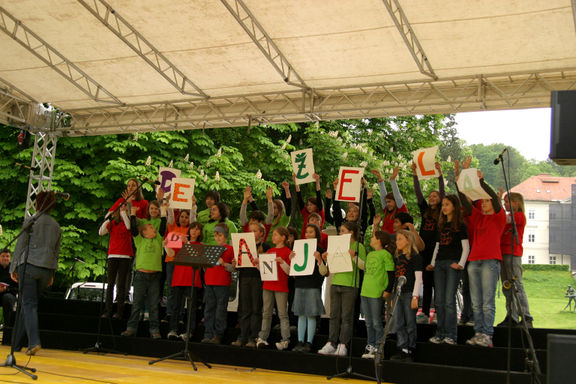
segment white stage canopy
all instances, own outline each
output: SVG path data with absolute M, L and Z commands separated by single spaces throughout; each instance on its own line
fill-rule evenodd
M 576 89 L 576 43 L 574 1 L 568 0 L 425 0 L 106 0 L 0 0 L 0 123 L 26 127 L 33 132 L 48 131 L 57 136 L 80 136 L 158 130 L 192 129 L 383 116 L 544 107 L 550 105 L 550 90 Z M 44 101 L 71 115 L 71 126 L 42 122 L 34 105 Z

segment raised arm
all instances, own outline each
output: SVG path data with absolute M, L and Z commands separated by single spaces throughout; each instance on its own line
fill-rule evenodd
M 384 179 L 383 179 L 381 174 L 378 170 L 374 169 L 374 170 L 369 171 L 377 177 L 377 181 L 379 186 L 380 196 L 381 206 L 383 210 L 386 205 L 385 196 L 387 195 L 387 191 L 384 183 Z
M 412 163 L 411 167 L 413 175 L 413 179 L 414 189 L 417 199 L 418 205 L 421 205 L 423 201 L 425 201 L 424 197 L 421 190 L 421 186 L 417 175 L 416 164 Z
M 403 207 L 404 203 L 401 193 L 400 193 L 396 179 L 398 175 L 399 171 L 399 167 L 397 166 L 396 166 L 393 171 L 390 178 L 390 182 L 392 189 L 395 201 L 398 208 Z
M 320 175 L 316 173 L 313 176 L 316 182 L 316 195 L 318 211 L 322 211 L 323 209 L 323 204 L 321 192 L 320 179 Z
M 273 224 L 272 223 L 274 219 L 274 212 L 273 195 L 273 191 L 272 187 L 268 186 L 266 190 L 267 206 L 268 209 L 267 214 L 265 221 L 267 225 Z
M 283 181 L 282 184 L 283 189 L 284 193 L 282 197 L 282 199 L 284 203 L 286 212 L 285 212 L 287 216 L 291 216 L 292 210 L 292 200 L 290 191 L 289 184 L 287 181 Z

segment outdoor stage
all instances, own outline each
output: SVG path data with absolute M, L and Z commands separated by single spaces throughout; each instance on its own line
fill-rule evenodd
M 198 371 L 194 372 L 189 362 L 172 360 L 149 366 L 147 358 L 139 356 L 84 354 L 80 352 L 46 349 L 30 360 L 29 366 L 37 369 L 38 380 L 34 381 L 22 374 L 13 375 L 16 371 L 10 368 L 0 368 L 0 382 L 17 383 L 30 383 L 34 382 L 50 384 L 65 384 L 70 383 L 81 384 L 98 382 L 102 383 L 129 384 L 135 383 L 142 384 L 150 383 L 179 384 L 193 381 L 198 383 L 215 384 L 272 383 L 276 384 L 301 383 L 323 383 L 327 380 L 322 376 L 220 365 L 213 365 L 210 370 L 202 364 L 198 365 Z M 22 353 L 15 353 L 18 364 L 26 364 L 30 358 Z M 0 356 L 4 359 L 10 350 L 9 346 L 0 346 Z M 361 383 L 356 380 L 346 380 L 346 383 Z
M 235 382 L 253 381 L 257 380 L 277 384 L 286 381 L 310 382 L 325 381 L 326 377 L 345 371 L 348 366 L 348 358 L 265 349 L 261 350 L 233 347 L 227 344 L 236 339 L 238 332 L 234 314 L 229 315 L 229 328 L 221 345 L 205 344 L 197 342 L 202 337 L 200 325 L 191 344 L 191 352 L 215 366 L 210 370 L 197 361 L 198 371 L 194 371 L 190 363 L 185 361 L 165 361 L 149 366 L 147 361 L 182 351 L 184 347 L 183 341 L 153 340 L 148 337 L 147 322 L 141 322 L 138 337 L 122 337 L 118 334 L 125 329 L 126 320 L 102 321 L 102 347 L 113 349 L 120 353 L 99 356 L 95 353 L 83 354 L 78 350 L 93 347 L 98 340 L 96 333 L 98 326 L 98 303 L 49 299 L 43 299 L 40 304 L 40 323 L 43 348 L 37 357 L 33 358 L 30 365 L 40 370 L 39 375 L 43 381 L 46 371 L 118 383 L 142 382 L 142 375 L 156 381 L 160 378 L 167 383 L 171 382 L 166 370 L 181 384 L 183 374 L 202 376 L 202 382 L 210 382 L 209 377 L 224 383 L 221 376 L 245 375 L 246 379 L 236 377 Z M 384 360 L 382 364 L 382 382 L 411 383 L 468 384 L 494 382 L 506 382 L 507 352 L 507 328 L 497 328 L 494 337 L 495 348 L 470 347 L 463 342 L 474 334 L 472 327 L 459 327 L 459 346 L 437 345 L 427 342 L 434 332 L 434 325 L 419 325 L 417 350 L 412 363 Z M 525 350 L 522 343 L 520 329 L 512 329 L 512 338 L 510 383 L 531 383 L 530 376 L 526 371 Z M 352 367 L 354 372 L 370 376 L 375 374 L 374 361 L 359 358 L 365 346 L 364 327 L 359 327 L 352 344 Z M 562 330 L 532 329 L 531 333 L 542 372 L 546 373 L 547 355 L 546 344 L 548 333 L 576 335 L 576 331 Z M 326 342 L 327 322 L 323 320 L 313 346 L 318 349 Z M 9 350 L 7 346 L 11 329 L 5 331 L 0 358 L 5 359 Z M 27 356 L 17 352 L 16 357 L 18 364 L 26 364 Z M 269 340 L 271 345 L 279 339 L 279 332 L 273 331 Z M 27 378 L 20 374 L 15 382 L 29 382 Z M 164 323 L 160 330 L 165 337 L 167 330 Z M 265 373 L 261 370 L 283 371 L 283 373 Z M 12 369 L 3 368 L 0 374 L 5 374 Z M 66 382 L 57 377 L 55 382 Z M 390 343 L 388 351 L 395 347 Z M 57 350 L 67 350 L 75 352 L 63 352 Z M 0 375 L 0 382 L 6 377 Z M 85 360 L 86 366 L 81 365 Z

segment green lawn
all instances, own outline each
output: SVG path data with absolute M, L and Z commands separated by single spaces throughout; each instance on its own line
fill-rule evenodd
M 527 293 L 531 314 L 534 318 L 534 326 L 538 328 L 576 329 L 576 312 L 567 310 L 563 311 L 568 301 L 564 296 L 568 285 L 575 287 L 576 283 L 568 271 L 529 270 L 524 271 L 523 278 L 524 285 Z M 499 282 L 499 293 L 496 299 L 496 319 L 495 324 L 500 323 L 504 318 L 506 314 L 504 296 L 501 292 L 501 287 Z

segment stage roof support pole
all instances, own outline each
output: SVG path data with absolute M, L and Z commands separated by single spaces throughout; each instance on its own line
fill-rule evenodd
M 82 5 L 95 17 L 119 38 L 181 93 L 186 95 L 190 95 L 205 98 L 209 97 L 181 71 L 173 64 L 139 32 L 125 19 L 120 15 L 107 3 L 103 0 L 76 0 Z
M 101 85 L 94 80 L 78 67 L 21 22 L 5 10 L 4 8 L 0 7 L 0 30 L 10 37 L 51 68 L 65 78 L 71 83 L 95 101 L 117 104 L 122 104 L 122 102 L 109 92 Z
M 427 57 L 402 8 L 398 0 L 382 0 L 388 11 L 390 16 L 394 22 L 421 73 L 434 79 L 437 80 L 438 78 L 433 69 Z
M 38 193 L 51 189 L 52 178 L 54 163 L 56 153 L 57 137 L 51 133 L 41 132 L 35 133 L 34 147 L 31 164 L 25 212 L 25 219 L 34 214 L 35 210 L 34 203 Z
M 274 68 L 282 77 L 283 81 L 290 85 L 302 88 L 309 88 L 301 77 L 297 73 L 284 55 L 270 37 L 242 0 L 221 0 L 222 3 L 237 21 L 261 51 Z

